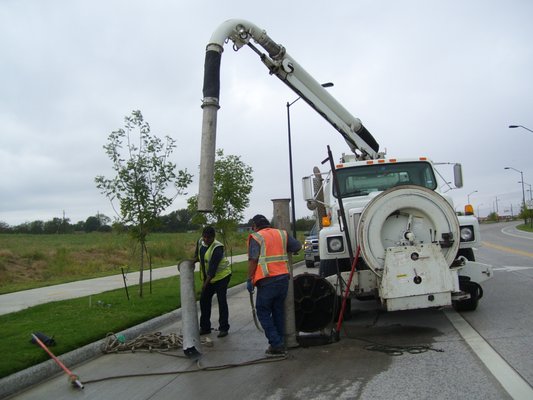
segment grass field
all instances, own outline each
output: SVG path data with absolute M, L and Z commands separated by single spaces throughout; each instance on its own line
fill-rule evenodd
M 127 234 L 101 233 L 49 235 L 0 234 L 0 294 L 84 279 L 117 274 L 124 268 L 125 272 L 138 271 L 140 263 L 138 247 Z M 174 265 L 180 260 L 192 257 L 200 233 L 175 233 L 171 234 L 150 234 L 147 246 L 151 255 L 153 268 Z M 226 246 L 227 254 L 242 254 L 246 252 L 246 233 L 237 234 Z
M 51 348 L 55 355 L 60 355 L 103 338 L 110 332 L 115 333 L 174 310 L 180 307 L 180 289 L 179 276 L 152 281 L 152 293 L 149 293 L 147 282 L 143 299 L 138 296 L 138 286 L 129 286 L 130 300 L 126 297 L 124 288 L 86 297 L 39 305 L 21 311 L 0 316 L 0 354 L 5 354 L 0 360 L 0 378 L 47 360 L 49 356 L 36 345 L 30 343 L 31 333 L 39 331 L 55 338 L 57 345 Z M 126 235 L 96 233 L 92 234 L 54 235 L 0 235 L 0 293 L 119 273 L 121 266 L 127 265 L 128 271 L 138 270 L 135 261 L 135 250 Z M 191 258 L 199 234 L 183 234 L 158 234 L 152 236 L 148 246 L 151 251 L 154 267 L 174 265 L 181 259 Z M 247 275 L 247 262 L 234 264 L 230 287 L 245 282 Z M 246 234 L 237 235 L 233 245 L 226 246 L 234 255 L 246 253 Z M 303 258 L 303 252 L 292 259 L 295 263 Z M 196 282 L 198 295 L 200 282 L 197 276 Z

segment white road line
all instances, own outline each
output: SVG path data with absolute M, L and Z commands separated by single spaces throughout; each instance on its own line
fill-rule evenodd
M 514 228 L 515 230 L 517 229 L 513 226 L 514 227 L 506 227 L 502 228 L 501 231 L 502 234 L 506 235 L 523 239 L 533 240 L 533 236 L 527 236 L 526 237 L 527 233 L 523 234 L 516 234 L 506 231 L 506 229 L 512 229 Z
M 511 397 L 516 400 L 529 400 L 533 399 L 533 388 L 478 334 L 467 321 L 462 318 L 458 313 L 451 309 L 447 309 L 443 312 L 458 332 L 469 346 Z

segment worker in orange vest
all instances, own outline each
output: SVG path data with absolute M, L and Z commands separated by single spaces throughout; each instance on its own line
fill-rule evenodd
M 287 295 L 289 281 L 288 258 L 288 252 L 295 253 L 301 249 L 301 243 L 289 235 L 283 230 L 272 228 L 269 221 L 262 215 L 258 214 L 251 219 L 253 232 L 248 236 L 248 272 L 247 289 L 251 294 L 257 286 L 256 310 L 258 318 L 270 345 L 265 354 L 274 356 L 287 354 L 284 342 L 284 302 Z

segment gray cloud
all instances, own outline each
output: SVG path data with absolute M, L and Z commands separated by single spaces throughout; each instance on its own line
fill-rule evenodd
M 531 155 L 533 135 L 525 130 L 506 128 L 511 123 L 533 127 L 531 112 L 533 97 L 532 3 L 528 1 L 404 1 L 272 2 L 258 8 L 245 1 L 216 2 L 207 0 L 194 2 L 152 1 L 8 0 L 0 3 L 0 171 L 0 220 L 12 224 L 61 216 L 63 211 L 74 222 L 102 212 L 113 217 L 113 210 L 94 185 L 95 175 L 112 173 L 102 147 L 109 133 L 123 125 L 123 116 L 139 108 L 155 134 L 173 136 L 179 145 L 173 157 L 179 168 L 187 168 L 198 176 L 204 50 L 211 34 L 226 18 L 244 18 L 262 27 L 319 81 L 333 81 L 332 94 L 368 127 L 391 157 L 427 156 L 436 161 L 463 162 L 466 187 L 449 192 L 460 210 L 473 190 L 472 200 L 484 216 L 494 208 L 497 197 L 501 207 L 518 207 L 521 200 L 520 174 L 502 168 L 509 165 L 524 172 L 525 182 L 533 183 Z M 290 197 L 287 146 L 286 103 L 297 97 L 265 69 L 254 53 L 245 48 L 236 53 L 227 45 L 222 58 L 222 82 L 217 147 L 238 155 L 254 168 L 255 184 L 247 217 L 259 212 L 271 214 L 271 198 Z M 328 143 L 337 157 L 348 150 L 340 136 L 302 101 L 291 106 L 297 216 L 310 215 L 301 199 L 299 179 L 325 158 Z M 186 197 L 179 197 L 173 207 L 184 208 Z M 193 195 L 197 189 L 197 179 L 188 191 Z

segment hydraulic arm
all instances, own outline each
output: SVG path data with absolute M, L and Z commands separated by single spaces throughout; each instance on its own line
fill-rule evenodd
M 343 137 L 353 152 L 361 159 L 378 159 L 379 145 L 370 133 L 363 125 L 359 119 L 354 117 L 288 54 L 283 46 L 275 42 L 262 30 L 250 22 L 242 20 L 228 20 L 218 27 L 211 37 L 206 49 L 202 108 L 203 112 L 200 177 L 198 204 L 198 211 L 208 212 L 212 210 L 214 164 L 216 145 L 216 132 L 217 112 L 219 108 L 220 80 L 220 63 L 224 44 L 229 38 L 233 43 L 233 49 L 238 50 L 246 44 L 254 50 L 271 73 L 280 79 L 329 122 Z M 251 39 L 263 48 L 266 53 L 262 52 L 252 43 Z

